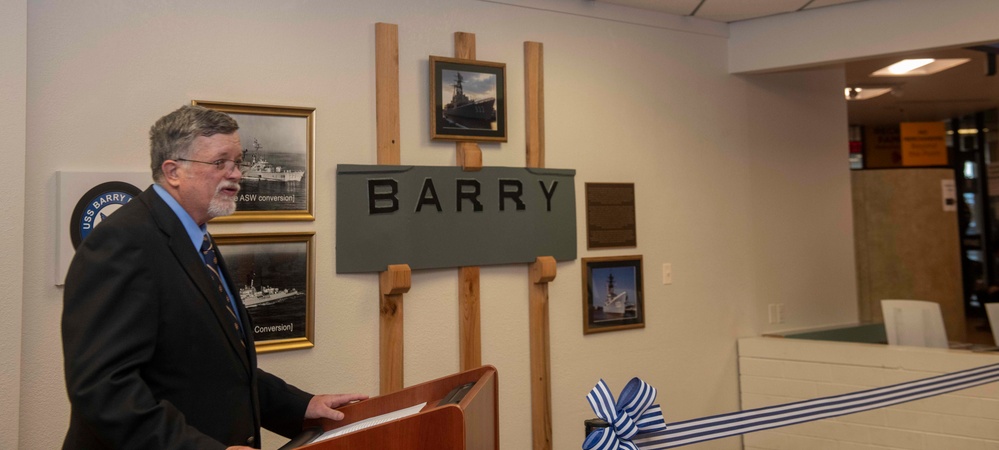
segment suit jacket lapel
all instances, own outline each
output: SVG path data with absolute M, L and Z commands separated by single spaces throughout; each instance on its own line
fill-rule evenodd
M 151 187 L 138 197 L 149 205 L 153 216 L 159 226 L 169 237 L 169 246 L 178 262 L 200 291 L 202 299 L 207 303 L 215 315 L 218 323 L 227 337 L 229 344 L 238 355 L 248 371 L 252 368 L 247 350 L 252 348 L 252 339 L 247 339 L 247 348 L 244 348 L 241 337 L 232 326 L 229 312 L 219 302 L 216 292 L 216 284 L 209 275 L 199 252 L 194 248 L 190 238 L 178 217 Z M 242 322 L 244 328 L 244 332 L 249 333 L 245 318 Z M 230 277 L 223 267 L 223 273 L 228 281 Z M 241 319 L 245 314 L 245 308 L 241 313 Z M 230 290 L 232 285 L 230 281 Z

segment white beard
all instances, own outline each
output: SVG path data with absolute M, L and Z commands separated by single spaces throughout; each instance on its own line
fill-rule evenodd
M 239 187 L 238 183 L 234 183 L 227 181 L 222 181 L 216 189 L 216 194 L 209 203 L 208 212 L 209 217 L 213 218 L 218 217 L 231 215 L 235 212 L 237 207 L 235 197 L 230 199 L 221 194 L 221 190 L 228 187 L 235 187 L 238 191 Z

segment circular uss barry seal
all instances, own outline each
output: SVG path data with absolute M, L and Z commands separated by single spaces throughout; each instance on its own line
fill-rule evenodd
M 102 183 L 92 188 L 83 195 L 75 206 L 71 217 L 70 228 L 70 237 L 75 250 L 80 244 L 99 223 L 123 205 L 131 201 L 133 197 L 140 194 L 141 190 L 129 183 L 118 181 L 111 181 Z

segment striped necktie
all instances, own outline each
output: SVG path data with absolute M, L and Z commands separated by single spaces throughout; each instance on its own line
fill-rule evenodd
M 233 305 L 228 296 L 222 284 L 218 263 L 218 259 L 211 240 L 206 232 L 201 247 L 201 252 L 203 259 L 211 277 L 216 285 L 218 293 L 217 297 L 228 312 L 233 326 L 241 338 L 240 342 L 245 346 L 242 332 L 237 315 L 233 309 Z

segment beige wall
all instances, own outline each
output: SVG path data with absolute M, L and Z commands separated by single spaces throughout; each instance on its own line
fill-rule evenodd
M 55 171 L 146 170 L 146 132 L 155 118 L 193 99 L 316 107 L 316 222 L 212 225 L 213 233 L 315 230 L 317 249 L 316 348 L 261 356 L 260 365 L 309 390 L 378 392 L 378 286 L 376 274 L 335 275 L 334 183 L 336 165 L 375 163 L 374 22 L 399 24 L 402 164 L 453 165 L 454 144 L 429 142 L 427 114 L 428 55 L 453 55 L 453 31 L 476 32 L 478 58 L 507 63 L 510 142 L 482 145 L 486 165 L 524 166 L 523 40 L 544 42 L 547 166 L 577 169 L 578 206 L 585 182 L 635 182 L 639 248 L 590 252 L 580 241 L 579 256 L 644 255 L 647 328 L 583 336 L 579 262 L 562 262 L 550 289 L 554 448 L 579 448 L 584 419 L 592 417 L 583 396 L 602 377 L 617 391 L 634 375 L 657 386 L 670 421 L 732 411 L 739 407 L 736 339 L 769 331 L 856 321 L 856 304 L 843 76 L 838 68 L 742 78 L 728 74 L 729 41 L 725 26 L 613 7 L 595 11 L 585 2 L 538 1 L 562 11 L 470 0 L 332 2 L 247 0 L 238 4 L 187 0 L 168 2 L 33 0 L 28 4 L 26 174 L 16 184 L 29 226 L 4 239 L 15 255 L 24 247 L 23 300 L 10 306 L 22 310 L 21 376 L 2 379 L 20 385 L 20 447 L 57 448 L 69 409 L 63 388 L 59 327 L 62 290 L 51 283 L 55 254 Z M 483 361 L 500 369 L 501 446 L 512 449 L 530 448 L 526 266 L 484 267 L 481 274 Z M 405 301 L 406 384 L 424 381 L 458 370 L 456 270 L 416 271 Z M 787 323 L 767 325 L 767 304 L 785 304 Z M 673 285 L 661 285 L 661 263 L 673 263 Z M 709 448 L 739 449 L 742 440 L 732 437 Z M 578 234 L 584 236 L 583 210 L 579 207 Z M 272 449 L 282 442 L 269 436 L 264 445 Z M 20 335 L 4 327 L 4 340 Z M 611 11 L 611 21 L 593 17 Z
M 4 197 L 3 205 L 6 212 L 0 219 L 0 274 L 0 292 L 4 293 L 0 298 L 0 395 L 0 417 L 6 418 L 0 422 L 0 448 L 17 448 L 19 429 L 18 411 L 20 399 L 21 358 L 23 246 L 25 199 L 25 161 L 27 10 L 25 1 L 0 1 L 0 158 L 0 190 Z

